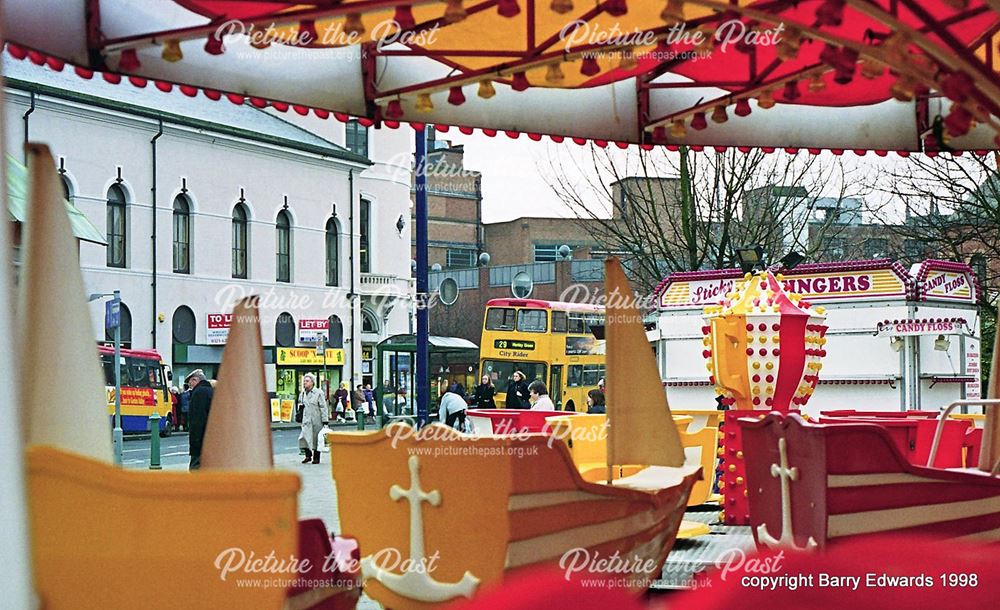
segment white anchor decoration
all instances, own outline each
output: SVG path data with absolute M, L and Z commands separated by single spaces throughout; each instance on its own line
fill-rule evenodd
M 373 556 L 369 555 L 361 560 L 361 566 L 364 577 L 376 580 L 394 593 L 414 600 L 433 603 L 446 601 L 461 596 L 471 599 L 477 588 L 480 580 L 467 571 L 458 583 L 444 583 L 436 581 L 423 569 L 410 570 L 400 574 L 391 572 L 375 564 Z M 398 485 L 393 485 L 389 492 L 390 498 L 395 501 L 404 498 L 410 503 L 410 566 L 426 566 L 426 558 L 424 548 L 424 537 L 421 502 L 427 502 L 436 508 L 441 502 L 441 493 L 437 490 L 426 492 L 421 489 L 419 474 L 419 461 L 417 455 L 410 455 L 408 462 L 410 477 L 410 488 L 405 490 Z
M 778 442 L 780 464 L 771 464 L 770 475 L 781 480 L 782 530 L 780 538 L 776 539 L 768 533 L 766 524 L 761 524 L 757 529 L 758 538 L 761 543 L 770 548 L 780 547 L 795 550 L 810 550 L 816 548 L 817 544 L 811 536 L 804 547 L 797 547 L 795 543 L 792 523 L 790 481 L 798 480 L 798 467 L 789 467 L 788 463 L 786 439 L 782 437 Z

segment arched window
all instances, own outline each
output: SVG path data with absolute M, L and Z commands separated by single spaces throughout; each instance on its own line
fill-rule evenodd
M 283 210 L 278 213 L 276 221 L 276 281 L 281 282 L 290 282 L 291 237 L 290 219 L 287 211 Z
M 174 199 L 173 208 L 173 272 L 186 274 L 190 273 L 190 246 L 191 240 L 190 203 L 185 195 L 179 195 Z
M 106 263 L 108 267 L 126 268 L 127 227 L 126 210 L 127 202 L 125 192 L 120 185 L 112 185 L 109 189 L 107 195 L 107 234 Z
M 329 330 L 327 336 L 327 346 L 334 348 L 343 348 L 343 326 L 341 321 L 337 315 L 332 315 L 328 317 Z
M 326 225 L 326 286 L 339 286 L 339 246 L 338 241 L 339 237 L 336 219 L 330 218 Z
M 246 279 L 248 270 L 248 215 L 244 204 L 239 204 L 233 209 L 232 222 L 232 278 Z
M 278 316 L 275 325 L 275 342 L 278 347 L 290 347 L 294 346 L 296 337 L 296 329 L 295 320 L 290 313 L 284 312 Z
M 172 320 L 172 328 L 173 342 L 176 344 L 190 345 L 195 343 L 196 331 L 196 320 L 193 312 L 189 307 L 181 305 L 175 310 Z
M 120 302 L 120 316 L 119 320 L 120 330 L 120 341 L 121 347 L 126 348 L 131 347 L 132 331 L 132 320 L 130 311 L 124 302 Z M 105 341 L 112 344 L 114 340 L 114 329 L 105 329 Z
M 60 174 L 60 182 L 62 186 L 64 197 L 67 201 L 72 201 L 72 191 L 71 184 L 69 178 L 64 174 Z
M 378 334 L 379 330 L 378 323 L 374 314 L 370 311 L 366 309 L 362 309 L 362 327 L 361 332 L 367 334 Z

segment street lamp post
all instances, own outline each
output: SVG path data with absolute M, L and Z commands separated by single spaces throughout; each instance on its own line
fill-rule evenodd
M 121 342 L 120 317 L 120 291 L 116 289 L 113 293 L 112 306 L 112 320 L 114 324 L 115 398 L 115 408 L 113 438 L 113 446 L 114 458 L 116 465 L 122 465 L 123 459 L 123 430 L 121 424 L 121 363 L 120 346 Z M 151 430 L 151 435 L 158 434 L 158 430 Z
M 121 425 L 121 358 L 120 347 L 121 343 L 120 326 L 120 308 L 121 300 L 119 289 L 109 293 L 97 293 L 89 295 L 88 302 L 107 297 L 113 297 L 109 303 L 105 319 L 106 328 L 110 326 L 114 328 L 114 363 L 113 367 L 115 378 L 115 407 L 113 437 L 113 458 L 116 465 L 122 465 L 123 459 L 123 431 Z M 158 434 L 158 430 L 153 430 L 150 434 Z

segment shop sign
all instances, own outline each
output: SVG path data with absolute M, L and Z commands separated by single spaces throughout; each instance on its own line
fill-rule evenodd
M 877 336 L 909 336 L 951 334 L 971 334 L 965 320 L 960 318 L 953 319 L 936 319 L 888 321 L 879 323 L 877 329 Z
M 232 318 L 232 314 L 217 314 L 209 313 L 207 316 L 207 324 L 206 343 L 209 345 L 225 345 L 227 341 Z
M 301 343 L 317 343 L 322 341 L 327 335 L 329 331 L 329 319 L 300 319 L 298 322 L 298 341 Z
M 306 348 L 277 348 L 276 352 L 276 366 L 324 366 L 324 355 L 317 355 L 315 348 L 308 347 Z M 327 348 L 325 354 L 325 364 L 328 366 L 338 366 L 344 364 L 344 353 L 343 349 L 339 349 Z

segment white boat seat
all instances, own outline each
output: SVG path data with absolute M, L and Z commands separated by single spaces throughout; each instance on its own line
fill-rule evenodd
M 649 491 L 668 488 L 678 485 L 683 478 L 692 474 L 700 468 L 700 464 L 692 464 L 679 467 L 652 466 L 645 468 L 637 473 L 623 478 L 617 479 L 612 482 L 612 486 L 640 490 Z

